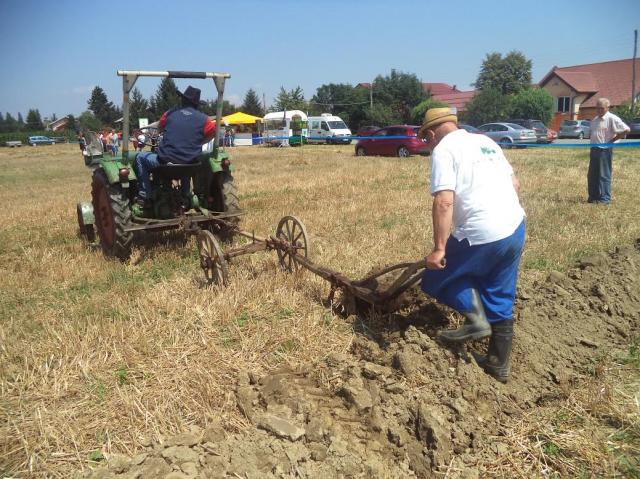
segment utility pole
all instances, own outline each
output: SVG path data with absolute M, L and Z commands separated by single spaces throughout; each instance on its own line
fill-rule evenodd
M 370 106 L 372 109 L 373 105 L 373 87 L 374 81 L 372 81 L 370 85 Z
M 263 109 L 266 115 L 267 112 L 266 103 L 266 96 L 264 92 L 263 93 Z
M 632 93 L 631 100 L 631 112 L 632 116 L 635 115 L 636 97 L 636 87 L 635 89 L 636 81 L 636 61 L 637 47 L 638 33 L 637 28 L 634 32 L 634 49 L 632 67 L 632 86 L 631 95 Z

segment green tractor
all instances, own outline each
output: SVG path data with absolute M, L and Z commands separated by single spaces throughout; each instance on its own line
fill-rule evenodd
M 221 124 L 223 97 L 225 80 L 231 76 L 227 73 L 158 71 L 117 71 L 118 75 L 123 77 L 123 130 L 122 155 L 112 157 L 103 151 L 102 143 L 95 134 L 85 133 L 86 147 L 84 152 L 85 164 L 93 170 L 91 189 L 92 201 L 77 203 L 77 211 L 80 234 L 90 243 L 98 243 L 106 256 L 127 259 L 137 239 L 147 232 L 156 232 L 182 228 L 189 233 L 195 233 L 202 229 L 208 230 L 224 239 L 228 238 L 238 226 L 240 213 L 238 195 L 232 174 L 233 168 L 228 154 L 219 148 L 220 130 L 216 128 L 216 135 L 209 150 L 203 151 L 197 162 L 189 164 L 166 164 L 152 171 L 152 188 L 150 204 L 143 207 L 134 201 L 138 192 L 138 181 L 135 166 L 136 151 L 129 151 L 129 94 L 138 78 L 142 76 L 156 77 L 213 79 L 217 92 L 216 126 Z M 147 128 L 145 144 L 153 149 L 158 141 L 158 132 L 153 128 Z M 186 194 L 180 186 L 180 179 L 187 177 L 193 181 L 193 187 Z

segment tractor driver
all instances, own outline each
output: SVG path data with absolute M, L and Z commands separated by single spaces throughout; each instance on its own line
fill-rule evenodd
M 202 145 L 209 142 L 215 136 L 216 125 L 207 115 L 199 111 L 201 89 L 188 86 L 183 94 L 179 92 L 182 99 L 181 106 L 172 109 L 164 113 L 159 121 L 159 129 L 164 132 L 156 153 L 152 152 L 142 152 L 137 155 L 136 160 L 137 171 L 140 179 L 137 203 L 148 207 L 151 191 L 150 173 L 157 167 L 168 163 L 179 164 L 185 164 L 194 163 L 202 152 Z M 189 179 L 182 179 L 182 191 L 186 194 L 189 190 Z
M 515 298 L 518 268 L 525 238 L 525 214 L 518 198 L 519 182 L 499 146 L 488 137 L 469 133 L 457 127 L 457 115 L 448 108 L 432 108 L 427 111 L 418 136 L 427 138 L 432 149 L 431 190 L 433 197 L 432 211 L 434 248 L 426 258 L 426 268 L 422 280 L 422 290 L 432 297 L 460 312 L 466 319 L 459 329 L 442 331 L 440 337 L 445 340 L 458 343 L 490 337 L 488 356 L 475 355 L 477 363 L 488 373 L 504 383 L 509 377 L 509 363 L 513 334 L 513 306 Z

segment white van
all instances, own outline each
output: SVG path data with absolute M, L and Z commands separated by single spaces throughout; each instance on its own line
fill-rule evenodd
M 340 117 L 332 115 L 324 112 L 321 116 L 312 116 L 308 117 L 309 131 L 308 143 L 340 143 L 347 144 L 351 143 L 351 131 Z
M 298 116 L 301 121 L 307 121 L 307 115 L 303 112 L 299 110 L 288 110 L 286 111 L 274 112 L 266 114 L 263 119 L 264 131 L 263 135 L 265 143 L 277 146 L 285 146 L 289 144 L 289 138 L 294 134 L 290 124 L 293 117 Z M 303 128 L 300 134 L 304 137 L 308 137 L 308 128 Z

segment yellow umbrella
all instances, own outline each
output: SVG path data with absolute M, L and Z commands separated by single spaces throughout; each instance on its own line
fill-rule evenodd
M 247 124 L 253 124 L 257 121 L 262 120 L 262 118 L 240 112 L 237 112 L 230 115 L 228 115 L 222 118 L 224 124 L 234 125 Z

